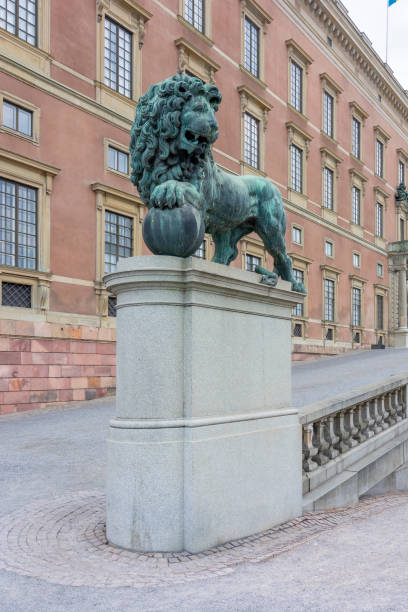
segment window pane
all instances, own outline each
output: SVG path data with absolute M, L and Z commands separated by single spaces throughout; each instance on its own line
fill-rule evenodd
M 360 143 L 361 125 L 359 121 L 353 117 L 352 122 L 352 153 L 355 157 L 360 158 Z
M 17 126 L 17 107 L 5 101 L 3 103 L 3 125 L 12 129 L 16 130 Z
M 249 19 L 245 16 L 245 26 L 244 49 L 244 54 L 245 68 L 255 76 L 259 78 L 259 28 Z
M 105 274 L 115 270 L 118 259 L 124 257 L 128 257 L 132 255 L 132 246 L 133 242 L 132 233 L 132 218 L 126 217 L 110 211 L 105 211 L 105 255 L 104 259 L 105 265 Z
M 334 201 L 333 200 L 333 183 L 334 175 L 333 171 L 325 167 L 324 170 L 324 206 L 329 209 L 333 210 Z
M 123 173 L 128 174 L 128 154 L 124 153 L 125 152 L 118 151 L 118 170 Z
M 332 96 L 325 91 L 324 94 L 324 108 L 323 125 L 323 129 L 325 133 L 331 137 L 333 137 L 333 112 L 334 100 Z
M 352 292 L 352 326 L 361 326 L 361 290 L 353 287 Z
M 108 146 L 108 166 L 113 169 L 117 170 L 118 166 L 117 159 L 117 150 L 110 146 Z
M 361 195 L 360 191 L 357 187 L 353 186 L 352 191 L 352 222 L 358 225 L 360 224 L 360 199 Z
M 404 183 L 405 185 L 405 165 L 403 162 L 399 161 L 398 173 L 399 177 L 399 183 Z
M 383 296 L 379 295 L 377 295 L 377 328 L 379 329 L 383 329 L 384 325 L 384 313 L 383 300 Z
M 255 272 L 256 267 L 261 264 L 261 259 L 258 257 L 251 255 L 247 254 L 246 257 L 246 270 L 249 271 Z
M 291 61 L 291 104 L 294 108 L 300 112 L 302 112 L 302 77 L 303 71 L 301 67 L 293 61 Z
M 244 119 L 244 161 L 248 164 L 256 168 L 259 168 L 259 121 L 251 115 L 245 112 Z
M 37 253 L 37 221 L 36 217 L 37 199 L 37 190 L 23 185 L 1 179 L 0 184 L 0 264 L 31 269 L 36 269 Z
M 132 34 L 105 16 L 105 38 L 104 81 L 106 85 L 127 97 L 131 97 L 131 74 Z
M 325 320 L 330 321 L 334 321 L 334 281 L 329 279 L 324 279 L 324 290 L 325 312 Z
M 184 0 L 184 9 L 185 19 L 192 25 L 201 32 L 204 33 L 204 0 Z
M 291 188 L 297 192 L 302 193 L 303 189 L 303 151 L 295 145 L 291 145 Z
M 32 134 L 32 113 L 21 108 L 18 108 L 18 131 L 29 136 L 33 135 Z
M 198 258 L 206 259 L 206 240 L 204 240 L 200 246 L 193 255 L 194 256 Z
M 304 307 L 303 303 L 299 303 L 294 306 L 292 310 L 292 314 L 295 316 L 304 316 Z M 293 274 L 296 281 L 302 283 L 304 282 L 304 272 L 301 270 L 294 268 L 293 269 Z
M 383 177 L 383 149 L 384 147 L 382 142 L 378 140 L 376 140 L 376 171 L 377 175 Z

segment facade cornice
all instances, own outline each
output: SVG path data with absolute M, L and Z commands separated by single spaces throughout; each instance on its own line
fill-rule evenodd
M 402 86 L 393 75 L 388 65 L 383 62 L 373 48 L 368 38 L 358 30 L 347 14 L 346 10 L 341 3 L 336 0 L 304 0 L 305 4 L 331 37 L 335 37 L 344 50 L 351 58 L 354 64 L 367 75 L 382 95 L 387 97 L 396 110 L 401 114 L 404 119 L 408 119 L 408 98 Z

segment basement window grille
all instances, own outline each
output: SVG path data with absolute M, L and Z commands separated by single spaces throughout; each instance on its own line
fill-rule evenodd
M 302 324 L 300 323 L 296 323 L 294 326 L 293 332 L 293 336 L 296 337 L 303 337 L 303 333 Z
M 326 332 L 326 340 L 332 341 L 333 339 L 333 330 L 332 328 L 328 328 Z
M 358 332 L 356 332 L 353 339 L 355 343 L 360 343 L 360 333 Z
M 21 284 L 6 282 L 2 282 L 1 286 L 2 290 L 2 306 L 8 306 L 26 308 L 32 308 L 32 297 L 31 295 L 32 289 L 31 285 Z
M 117 298 L 112 296 L 109 296 L 108 299 L 108 316 L 115 317 L 116 317 L 116 310 L 117 302 Z

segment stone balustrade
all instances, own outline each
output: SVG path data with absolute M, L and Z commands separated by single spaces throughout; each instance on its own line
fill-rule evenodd
M 407 417 L 407 389 L 408 377 L 399 376 L 388 380 L 386 384 L 375 384 L 365 388 L 338 396 L 335 401 L 322 401 L 302 409 L 300 419 L 303 429 L 303 441 L 302 460 L 304 473 L 309 473 L 330 462 L 373 437 L 392 427 Z

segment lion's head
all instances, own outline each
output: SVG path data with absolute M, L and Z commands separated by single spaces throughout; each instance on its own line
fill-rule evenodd
M 205 84 L 198 78 L 178 74 L 150 87 L 146 94 L 141 97 L 137 105 L 135 120 L 132 127 L 130 147 L 132 171 L 131 179 L 138 189 L 142 200 L 147 204 L 155 187 L 167 180 L 189 180 L 199 169 L 210 150 L 210 146 L 218 136 L 218 127 L 215 114 L 221 101 L 221 94 L 216 86 Z

